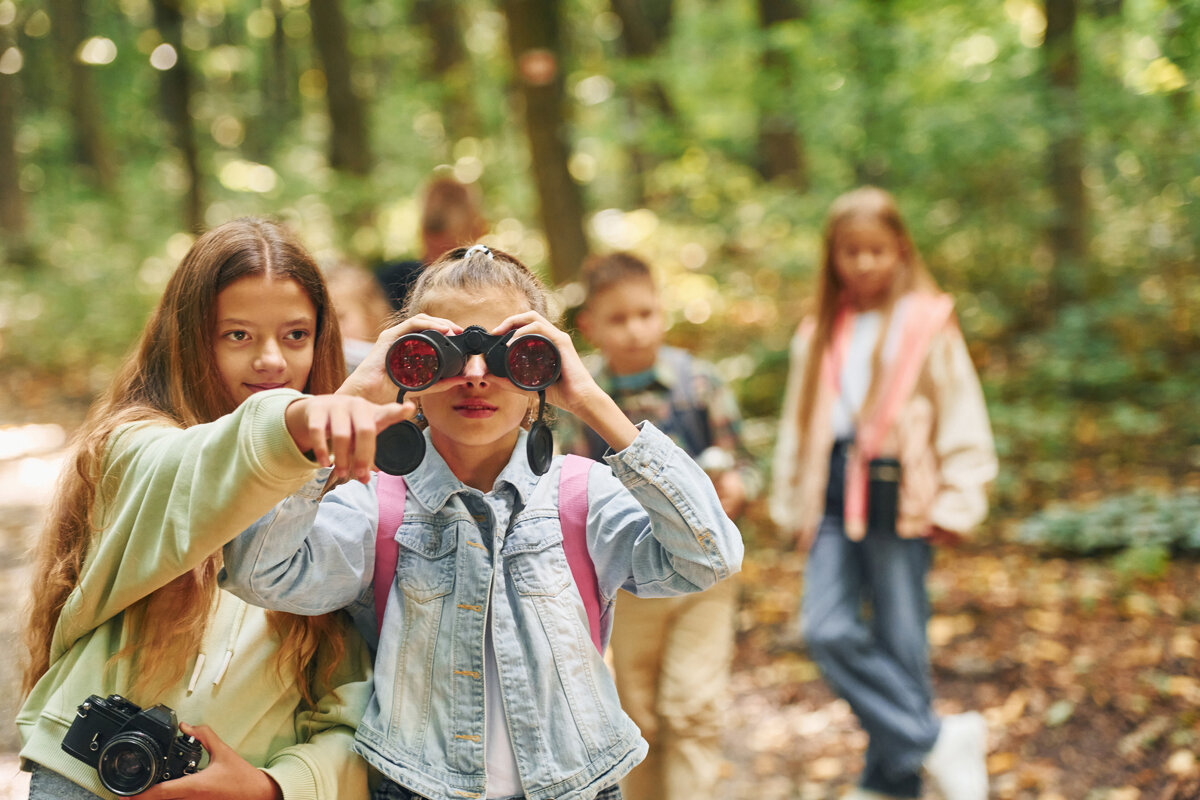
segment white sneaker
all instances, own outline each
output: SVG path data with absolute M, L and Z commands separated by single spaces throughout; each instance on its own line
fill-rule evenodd
M 986 722 L 978 712 L 973 711 L 942 718 L 939 736 L 923 764 L 940 790 L 944 800 L 986 800 L 988 795 L 986 758 L 987 742 Z

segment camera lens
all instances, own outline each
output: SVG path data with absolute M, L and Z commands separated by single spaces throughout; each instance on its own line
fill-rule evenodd
M 440 364 L 438 352 L 430 342 L 420 338 L 403 337 L 394 344 L 389 351 L 387 359 L 387 369 L 390 376 L 397 385 L 410 390 L 422 389 L 434 383 L 437 377 Z
M 507 365 L 511 381 L 524 389 L 539 390 L 548 387 L 558 378 L 560 366 L 557 348 L 546 338 L 536 335 L 529 335 L 516 340 L 509 348 L 507 354 Z
M 148 789 L 156 782 L 162 755 L 157 744 L 143 733 L 127 732 L 113 737 L 105 744 L 100 753 L 97 771 L 102 785 L 114 794 L 121 796 L 135 795 Z

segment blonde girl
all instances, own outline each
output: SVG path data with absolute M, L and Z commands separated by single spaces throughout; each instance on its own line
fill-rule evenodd
M 801 619 L 806 647 L 833 688 L 849 702 L 869 736 L 865 769 L 852 799 L 919 797 L 923 766 L 953 800 L 985 800 L 985 730 L 981 716 L 972 712 L 939 719 L 933 711 L 925 624 L 929 613 L 925 582 L 932 543 L 954 541 L 966 535 L 986 515 L 985 485 L 995 476 L 996 464 L 984 399 L 948 296 L 940 293 L 923 264 L 890 194 L 865 186 L 839 197 L 827 215 L 823 260 L 817 279 L 815 313 L 803 321 L 793 342 L 789 377 L 774 463 L 771 517 L 807 551 Z
M 483 356 L 470 356 L 462 372 L 419 394 L 427 446 L 423 462 L 407 476 L 403 524 L 381 531 L 399 544 L 398 567 L 390 576 L 375 665 L 374 693 L 357 735 L 358 751 L 386 777 L 373 797 L 383 800 L 490 798 L 582 800 L 619 797 L 618 780 L 646 755 L 646 744 L 622 709 L 606 666 L 591 638 L 582 600 L 572 585 L 559 517 L 559 458 L 540 476 L 526 458 L 527 427 L 538 398 L 487 371 Z M 610 444 L 605 465 L 593 462 L 586 475 L 586 537 L 607 632 L 613 598 L 620 587 L 640 595 L 666 596 L 702 590 L 740 569 L 741 536 L 723 512 L 711 482 L 689 457 L 650 423 L 632 424 L 584 368 L 569 336 L 550 323 L 546 289 L 515 257 L 479 245 L 449 252 L 423 271 L 409 298 L 403 320 L 382 336 L 376 350 L 343 389 L 382 399 L 396 392 L 382 372 L 383 352 L 399 335 L 429 329 L 454 335 L 475 324 L 494 334 L 539 334 L 552 340 L 561 354 L 561 379 L 547 391 L 547 401 L 578 416 Z M 342 485 L 318 502 L 316 489 L 226 546 L 227 585 L 251 602 L 303 614 L 372 604 L 371 571 L 381 500 L 375 483 Z
M 354 727 L 365 703 L 369 662 L 362 641 L 334 615 L 310 617 L 254 609 L 217 587 L 221 546 L 333 461 L 340 477 L 365 477 L 372 463 L 375 431 L 409 415 L 413 409 L 330 395 L 344 377 L 339 332 L 319 273 L 310 256 L 289 232 L 268 220 L 242 219 L 222 225 L 199 237 L 172 277 L 136 348 L 81 428 L 36 552 L 34 592 L 25 628 L 24 704 L 17 717 L 33 798 L 111 798 L 94 767 L 65 753 L 60 746 L 80 704 L 91 695 L 119 694 L 140 706 L 167 704 L 204 746 L 211 760 L 197 774 L 161 782 L 139 796 L 146 798 L 349 798 L 365 796 L 365 766 L 350 750 Z

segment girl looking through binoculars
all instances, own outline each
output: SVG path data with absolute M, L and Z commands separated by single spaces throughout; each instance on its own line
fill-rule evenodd
M 347 607 L 379 635 L 372 700 L 358 729 L 357 750 L 385 776 L 375 798 L 617 798 L 617 781 L 645 756 L 646 744 L 621 707 L 600 651 L 611 624 L 611 604 L 619 587 L 640 595 L 666 596 L 703 590 L 740 569 L 742 542 L 704 472 L 649 422 L 634 426 L 591 377 L 566 334 L 550 322 L 547 291 L 513 256 L 478 245 L 452 251 L 425 269 L 411 291 L 400 323 L 382 334 L 373 352 L 341 389 L 378 401 L 394 399 L 398 388 L 420 404 L 425 454 L 403 480 L 401 521 L 396 522 L 397 496 L 379 474 L 369 484 L 347 483 L 325 493 L 319 479 L 225 548 L 226 587 L 253 604 L 312 615 Z M 577 415 L 610 444 L 605 464 L 583 461 L 583 512 L 566 509 L 564 458 L 552 458 L 535 440 L 543 400 Z M 423 333 L 428 345 L 409 355 L 462 357 L 462 367 L 430 384 L 397 376 L 392 343 Z M 600 636 L 594 636 L 563 531 L 575 520 L 582 527 L 599 607 Z M 519 363 L 526 338 L 551 344 L 557 352 L 558 378 L 522 380 Z M 377 543 L 396 546 L 396 566 L 381 571 Z

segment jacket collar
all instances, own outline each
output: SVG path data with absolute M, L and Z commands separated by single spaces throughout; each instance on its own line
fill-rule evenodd
M 431 442 L 428 428 L 423 432 L 426 442 L 426 452 L 422 463 L 404 479 L 409 490 L 423 507 L 434 513 L 439 512 L 454 494 L 477 491 L 465 485 L 453 473 Z M 522 504 L 526 503 L 539 479 L 531 470 L 526 455 L 527 431 L 522 430 L 508 462 L 495 481 L 492 492 L 496 492 L 507 486 L 513 489 Z

